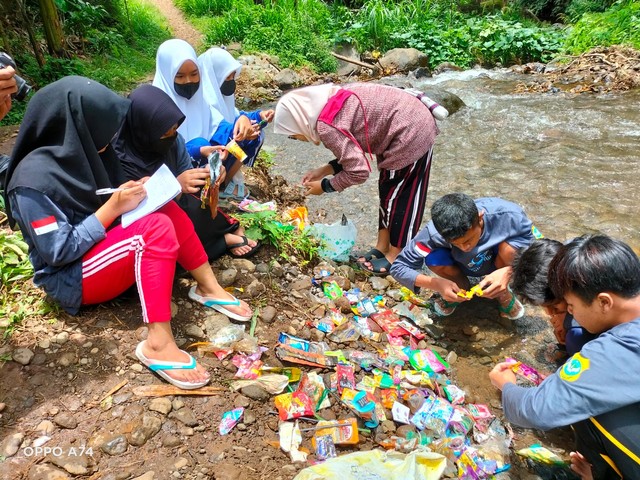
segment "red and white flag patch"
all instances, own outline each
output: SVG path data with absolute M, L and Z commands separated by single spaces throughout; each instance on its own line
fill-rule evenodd
M 416 243 L 414 249 L 417 254 L 421 256 L 426 258 L 431 252 L 433 250 L 423 243 L 417 242 Z
M 48 233 L 56 230 L 59 228 L 56 220 L 53 215 L 48 217 L 33 221 L 31 225 L 36 235 L 40 235 Z

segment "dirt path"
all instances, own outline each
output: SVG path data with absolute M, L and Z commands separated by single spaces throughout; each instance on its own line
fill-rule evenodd
M 197 51 L 202 44 L 204 40 L 203 34 L 194 28 L 186 19 L 184 15 L 174 4 L 172 0 L 146 0 L 147 2 L 155 5 L 166 18 L 174 37 L 182 39 L 189 42 Z

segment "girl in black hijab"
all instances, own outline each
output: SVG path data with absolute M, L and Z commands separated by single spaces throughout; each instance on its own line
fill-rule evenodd
M 130 94 L 131 108 L 118 135 L 112 142 L 112 146 L 123 167 L 127 179 L 134 179 L 153 174 L 163 163 L 167 165 L 181 183 L 183 195 L 179 198 L 178 203 L 187 213 L 193 222 L 197 234 L 204 246 L 210 260 L 217 259 L 225 253 L 237 258 L 245 258 L 255 253 L 259 246 L 255 241 L 247 239 L 237 221 L 218 209 L 216 217 L 212 218 L 208 209 L 202 209 L 199 194 L 209 174 L 209 167 L 194 168 L 183 138 L 177 131 L 186 118 L 170 96 L 160 89 L 151 85 L 142 85 Z
M 115 186 L 122 175 L 119 163 L 113 157 L 103 160 L 100 155 L 117 131 L 128 111 L 130 102 L 98 83 L 83 77 L 67 77 L 45 87 L 35 94 L 29 103 L 8 168 L 5 188 L 7 213 L 12 227 L 18 224 L 29 247 L 29 256 L 35 270 L 34 281 L 71 313 L 77 313 L 81 305 L 100 303 L 112 299 L 136 283 L 141 300 L 143 319 L 148 325 L 148 338 L 137 346 L 136 353 L 141 362 L 177 387 L 188 389 L 197 388 L 209 382 L 209 375 L 189 354 L 178 349 L 173 338 L 170 325 L 170 300 L 176 261 L 192 273 L 197 282 L 189 296 L 229 314 L 250 318 L 252 312 L 247 305 L 224 291 L 217 282 L 189 219 L 173 202 L 125 228 L 114 223 L 124 213 L 133 209 L 145 198 L 144 179 L 123 183 L 120 190 L 106 199 L 96 195 L 96 189 Z

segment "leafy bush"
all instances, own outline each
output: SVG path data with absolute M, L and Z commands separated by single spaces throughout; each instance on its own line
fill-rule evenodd
M 584 14 L 580 20 L 573 27 L 565 42 L 566 51 L 573 54 L 579 54 L 596 46 L 609 46 L 619 44 L 626 44 L 640 50 L 640 2 L 629 0 L 618 0 L 610 9 L 603 13 Z

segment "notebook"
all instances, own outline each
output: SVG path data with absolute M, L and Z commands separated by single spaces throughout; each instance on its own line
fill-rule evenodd
M 137 220 L 159 209 L 178 195 L 181 191 L 181 185 L 167 166 L 163 164 L 148 180 L 144 185 L 147 195 L 136 208 L 123 214 L 121 222 L 123 228 L 127 227 Z

